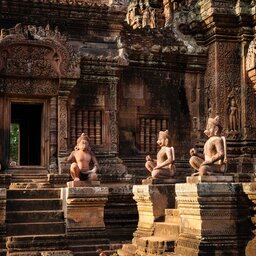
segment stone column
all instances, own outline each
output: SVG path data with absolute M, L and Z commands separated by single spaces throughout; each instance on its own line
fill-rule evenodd
M 57 117 L 58 112 L 57 109 L 57 99 L 56 97 L 52 97 L 50 100 L 50 173 L 56 173 L 57 171 L 57 135 L 58 137 Z
M 175 189 L 177 196 L 176 198 L 181 219 L 180 233 L 175 250 L 175 255 L 188 255 L 192 256 L 203 255 L 228 255 L 239 256 L 244 255 L 245 247 L 251 235 L 250 229 L 251 225 L 248 219 L 249 214 L 249 202 L 243 191 L 242 183 L 215 183 L 183 184 L 176 184 Z
M 244 192 L 248 197 L 252 204 L 250 208 L 251 208 L 251 220 L 254 226 L 252 231 L 254 235 L 253 239 L 249 241 L 246 247 L 246 250 L 245 255 L 248 256 L 255 256 L 256 254 L 256 214 L 256 207 L 255 209 L 256 203 L 256 182 L 251 182 L 253 183 L 243 183 L 243 190 Z
M 118 135 L 117 116 L 117 81 L 113 81 L 112 84 L 108 85 L 110 86 L 109 91 L 109 103 L 110 101 L 109 110 L 109 128 L 110 146 L 110 152 L 116 154 L 118 150 L 118 141 L 119 133 Z
M 68 97 L 72 89 L 75 85 L 76 84 L 76 80 L 72 79 L 64 79 L 60 80 L 60 87 L 58 99 L 58 160 L 59 170 L 60 174 L 69 172 L 69 168 L 66 164 L 66 160 L 65 159 L 68 154 L 68 101 Z
M 6 219 L 6 201 L 7 193 L 5 188 L 0 188 L 0 256 L 5 256 L 6 254 L 6 247 L 5 243 L 6 243 L 5 239 L 6 235 L 6 227 L 5 223 Z

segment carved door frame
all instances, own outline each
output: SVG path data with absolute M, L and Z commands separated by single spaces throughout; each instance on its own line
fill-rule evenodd
M 31 105 L 34 101 L 43 103 L 43 115 L 44 117 L 42 131 L 47 132 L 43 137 L 45 153 L 42 160 L 42 166 L 55 173 L 58 172 L 58 161 L 68 154 L 67 142 L 68 118 L 67 120 L 68 108 L 67 101 L 70 93 L 80 77 L 80 56 L 74 49 L 66 37 L 61 34 L 56 27 L 53 31 L 48 24 L 44 29 L 42 26 L 26 25 L 17 24 L 14 28 L 8 29 L 4 29 L 4 33 L 0 34 L 0 114 L 5 120 L 0 125 L 0 141 L 4 141 L 0 148 L 0 162 L 7 164 L 9 154 L 10 122 L 11 102 L 16 100 L 19 102 L 26 102 Z
M 5 107 L 7 115 L 6 113 L 5 128 L 5 145 L 8 145 L 8 149 L 10 149 L 10 135 L 11 113 L 11 104 L 14 103 L 29 105 L 33 105 L 38 104 L 42 105 L 41 128 L 41 139 L 40 137 L 41 142 L 40 149 L 41 147 L 40 154 L 40 165 L 32 166 L 26 166 L 26 169 L 31 169 L 35 170 L 36 168 L 34 167 L 38 167 L 38 169 L 45 169 L 48 167 L 49 163 L 49 138 L 50 130 L 46 128 L 49 127 L 49 101 L 48 99 L 40 98 L 34 98 L 12 97 L 12 96 L 7 98 L 7 103 Z M 8 170 L 17 169 L 22 169 L 25 167 L 23 166 L 19 166 L 11 167 L 8 163 Z M 7 150 L 7 154 L 8 162 L 9 164 L 10 156 L 10 150 Z

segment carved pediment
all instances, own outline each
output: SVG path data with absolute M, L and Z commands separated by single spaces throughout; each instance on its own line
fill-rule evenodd
M 30 25 L 25 26 L 18 24 L 14 28 L 8 29 L 1 29 L 0 42 L 0 74 L 6 76 L 30 77 L 45 78 L 78 78 L 80 75 L 80 58 L 74 51 L 71 44 L 68 43 L 67 38 L 59 33 L 57 26 L 53 32 L 48 25 L 44 28 L 40 26 L 38 27 Z

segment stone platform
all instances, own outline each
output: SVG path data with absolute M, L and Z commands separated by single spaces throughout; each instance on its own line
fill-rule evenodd
M 152 178 L 151 176 L 146 179 L 143 179 L 142 181 L 142 185 L 157 184 L 173 184 L 182 182 L 183 180 L 179 178 L 180 179 L 175 178 L 163 179 Z
M 74 180 L 72 181 L 67 182 L 67 187 L 71 187 L 69 188 L 76 187 L 96 187 L 100 186 L 100 181 L 81 181 L 83 180 L 75 181 Z
M 214 175 L 210 175 L 208 176 L 190 176 L 186 178 L 187 183 L 196 184 L 206 182 L 206 183 L 219 182 L 233 182 L 234 180 L 233 176 L 231 175 L 227 176 L 223 175 L 219 175 L 213 176 Z

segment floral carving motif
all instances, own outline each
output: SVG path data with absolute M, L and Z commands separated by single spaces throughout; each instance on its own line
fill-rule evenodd
M 0 42 L 0 72 L 4 75 L 24 76 L 31 77 L 45 77 L 45 76 L 53 78 L 78 78 L 80 75 L 80 58 L 74 51 L 72 45 L 67 42 L 67 38 L 60 33 L 57 26 L 53 32 L 48 24 L 45 28 L 30 25 L 26 26 L 22 26 L 21 24 L 17 24 L 14 28 L 8 29 L 1 29 Z

